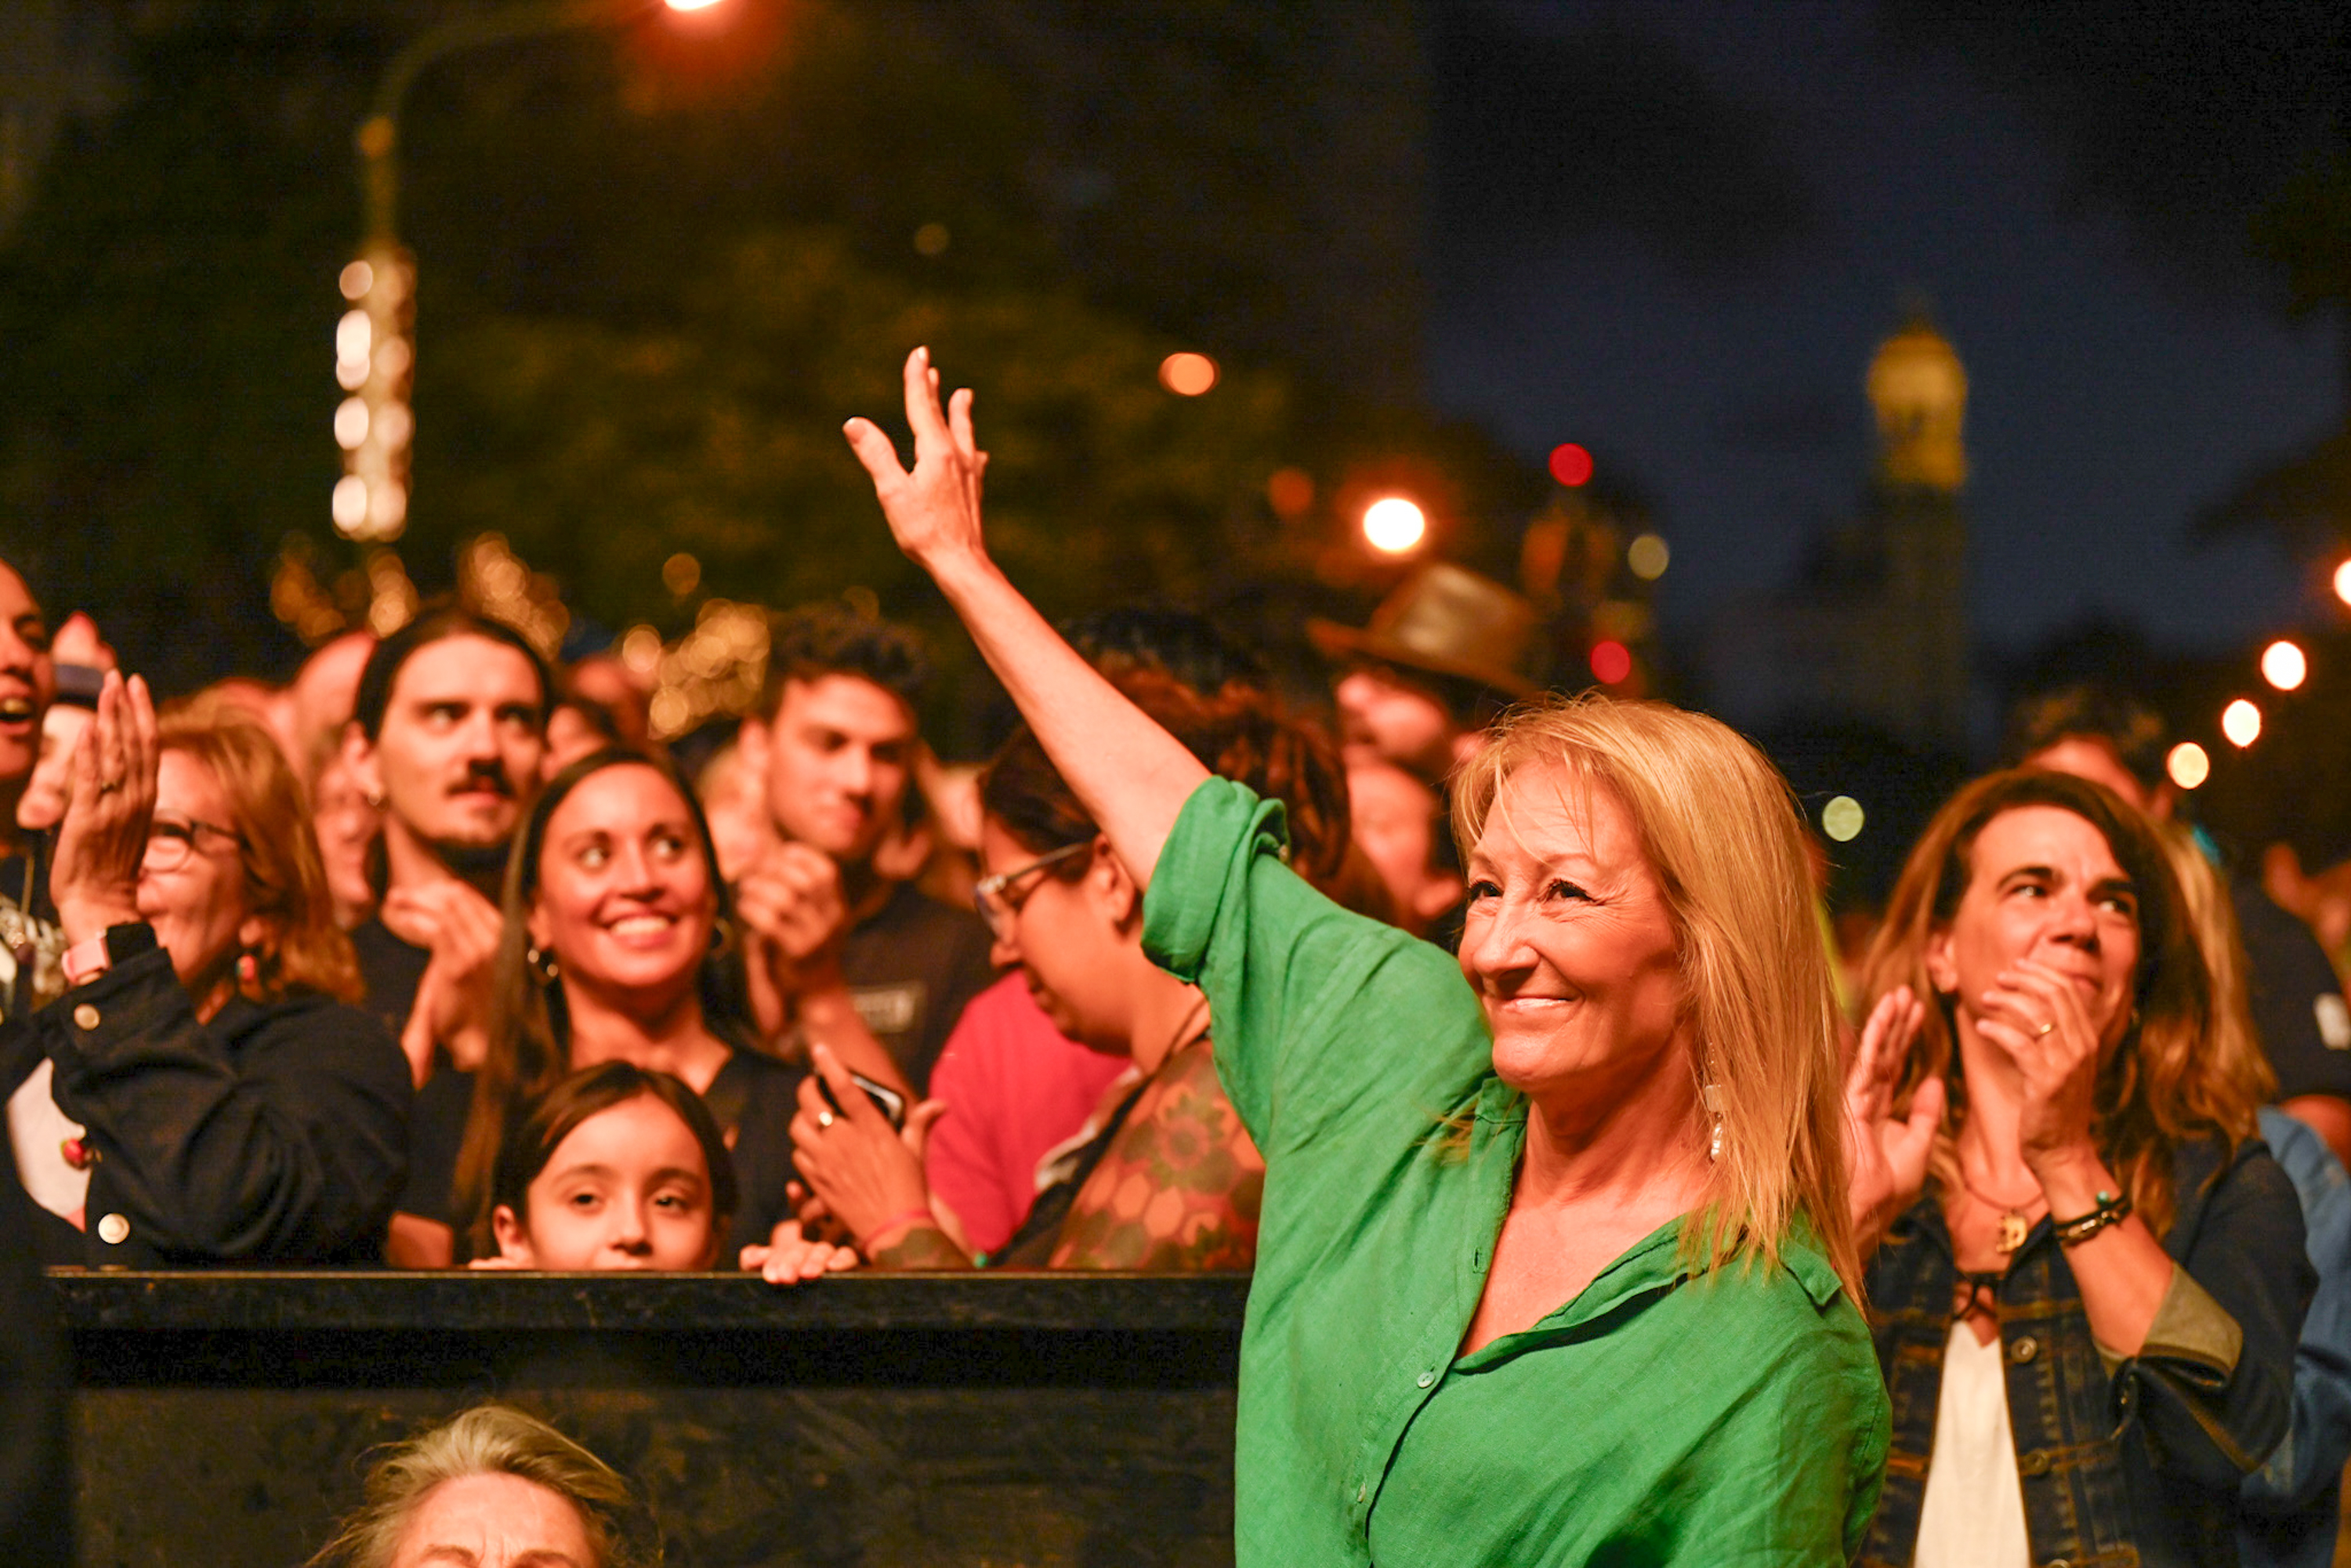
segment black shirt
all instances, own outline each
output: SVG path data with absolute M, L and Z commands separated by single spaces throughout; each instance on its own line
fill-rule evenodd
M 2315 1093 L 2351 1099 L 2351 1007 L 2347 1009 L 2337 975 L 2308 926 L 2274 903 L 2254 880 L 2238 875 L 2229 884 L 2246 955 L 2250 1009 L 2277 1078 L 2280 1101 Z
M 433 1074 L 415 1094 L 409 1129 L 409 1178 L 397 1204 L 398 1211 L 454 1226 L 454 1174 L 470 1110 L 473 1074 L 455 1070 L 443 1047 L 434 1045 Z M 379 917 L 371 917 L 350 932 L 365 993 L 360 1007 L 380 1019 L 397 1040 L 403 1033 L 431 955 L 430 949 L 412 945 L 391 931 Z
M 877 912 L 857 925 L 844 940 L 841 967 L 858 1012 L 919 1092 L 925 1092 L 931 1072 L 967 1003 L 997 977 L 989 957 L 990 934 L 975 911 L 935 901 L 910 883 L 900 883 Z

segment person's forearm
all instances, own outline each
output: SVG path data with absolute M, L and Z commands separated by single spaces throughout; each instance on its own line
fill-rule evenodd
M 1050 758 L 1138 884 L 1146 886 L 1167 836 L 1189 797 L 1210 774 L 1196 757 L 1081 659 L 987 557 L 968 553 L 931 564 L 933 574 Z
M 2115 1355 L 2129 1358 L 2141 1353 L 2171 1282 L 2175 1263 L 2136 1214 L 2065 1249 L 2095 1341 Z M 2091 1155 L 2049 1163 L 2038 1175 L 2053 1218 L 2062 1222 L 2084 1217 L 2096 1207 L 2100 1192 L 2121 1193 L 2123 1184 Z
M 898 1090 L 912 1103 L 916 1094 L 902 1069 L 856 1010 L 853 997 L 843 981 L 801 994 L 795 1000 L 796 1019 L 809 1045 L 824 1044 L 852 1070 Z

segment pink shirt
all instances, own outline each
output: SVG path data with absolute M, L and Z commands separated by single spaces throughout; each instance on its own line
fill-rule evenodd
M 1127 1058 L 1096 1052 L 1061 1035 L 1036 1003 L 1018 972 L 1001 978 L 970 1000 L 933 1070 L 928 1093 L 950 1107 L 928 1136 L 925 1174 L 932 1191 L 961 1219 L 969 1245 L 980 1251 L 995 1250 L 1015 1233 L 1036 1198 L 1038 1165 L 1044 1155 L 1082 1128 L 1110 1082 L 1132 1065 Z

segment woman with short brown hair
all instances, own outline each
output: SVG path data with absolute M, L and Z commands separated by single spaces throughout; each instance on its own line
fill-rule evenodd
M 209 1262 L 344 1263 L 380 1260 L 385 1227 L 404 1176 L 410 1089 L 403 1057 L 382 1026 L 346 1002 L 357 990 L 356 965 L 332 913 L 301 789 L 268 734 L 247 717 L 225 712 L 176 716 L 158 725 L 142 682 L 110 674 L 73 766 L 70 799 L 57 837 L 50 886 L 66 937 L 67 994 L 28 1019 L 29 1046 L 54 1063 L 52 1092 L 59 1108 L 86 1130 L 68 1145 L 68 1159 L 89 1175 L 75 1260 L 110 1266 L 186 1266 Z

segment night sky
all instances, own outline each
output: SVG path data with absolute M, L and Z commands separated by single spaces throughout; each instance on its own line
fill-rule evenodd
M 1664 602 L 1669 623 L 1685 627 L 1731 595 L 1784 581 L 1813 528 L 1854 507 L 1873 442 L 1862 381 L 1873 347 L 1922 296 L 1970 371 L 1973 622 L 1983 647 L 2008 654 L 2095 614 L 2138 622 L 2158 643 L 2214 650 L 2328 613 L 2324 595 L 2266 542 L 2190 545 L 2189 518 L 2247 471 L 2340 423 L 2340 359 L 2331 322 L 2293 327 L 2245 293 L 2195 287 L 2150 263 L 2115 214 L 2073 199 L 2053 139 L 2016 97 L 1995 90 L 1952 51 L 1894 37 L 1867 4 L 1836 3 L 1621 6 L 1552 0 L 1470 10 L 1471 20 L 1536 44 L 1450 90 L 1452 195 L 1441 191 L 1429 366 L 1437 399 L 1533 454 L 1575 439 L 1648 491 L 1675 549 Z M 1549 213 L 1518 224 L 1503 188 L 1525 190 L 1526 168 L 1494 168 L 1491 192 L 1477 190 L 1496 115 L 1557 114 L 1552 152 L 1604 166 L 1552 171 Z M 1516 110 L 1480 108 L 1514 71 L 1534 104 Z M 1491 139 L 1543 143 L 1522 121 Z

